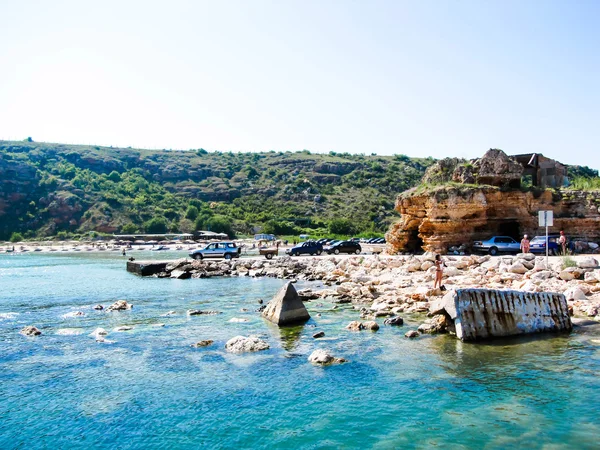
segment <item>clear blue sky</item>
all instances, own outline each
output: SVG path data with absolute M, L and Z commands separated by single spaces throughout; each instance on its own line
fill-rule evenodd
M 476 157 L 492 146 L 510 153 L 541 152 L 562 161 L 600 169 L 600 0 L 542 1 L 519 0 L 433 1 L 299 1 L 59 1 L 0 0 L 0 139 L 23 139 L 28 136 L 40 141 L 141 147 L 246 151 L 303 150 L 443 157 L 447 156 Z

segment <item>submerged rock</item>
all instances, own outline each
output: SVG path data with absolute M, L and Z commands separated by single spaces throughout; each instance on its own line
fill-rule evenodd
M 419 336 L 419 332 L 415 330 L 411 330 L 407 332 L 406 332 L 404 336 L 408 338 L 415 338 Z
M 134 306 L 131 304 L 127 303 L 127 301 L 123 300 L 118 300 L 106 309 L 108 311 L 115 311 L 128 310 L 132 308 Z
M 97 305 L 96 305 L 92 308 L 95 310 L 102 310 L 104 309 L 103 305 L 99 304 Z
M 316 339 L 316 338 L 320 338 L 325 336 L 325 333 L 322 331 L 318 331 L 320 332 L 316 332 L 312 337 Z
M 236 336 L 228 341 L 225 346 L 226 350 L 230 352 L 235 353 L 252 352 L 265 350 L 270 348 L 268 343 L 262 340 L 255 336 L 243 337 L 245 336 Z
M 211 345 L 215 342 L 212 340 L 203 340 L 201 341 L 200 341 L 191 345 L 191 347 L 197 348 L 206 347 Z
M 201 310 L 188 310 L 187 313 L 189 316 L 198 315 L 213 315 L 220 314 L 220 312 L 218 311 L 209 310 L 205 311 Z
M 25 336 L 37 336 L 42 334 L 42 333 L 39 329 L 34 326 L 25 326 L 19 333 Z
M 262 316 L 268 320 L 280 326 L 294 323 L 307 321 L 310 316 L 292 283 L 288 282 L 285 286 L 284 285 L 267 305 L 264 311 L 262 312 Z
M 229 319 L 229 322 L 234 323 L 242 323 L 249 322 L 249 319 L 245 318 L 234 318 L 236 317 Z
M 363 329 L 364 328 L 362 323 L 359 321 L 351 321 L 346 327 L 348 330 L 353 331 L 359 331 Z
M 131 330 L 135 327 L 129 326 L 121 326 L 114 328 L 113 331 L 118 332 L 122 332 Z
M 320 365 L 327 365 L 348 362 L 343 358 L 338 358 L 333 356 L 326 350 L 321 349 L 317 349 L 308 357 L 308 361 L 313 364 Z
M 403 318 L 399 316 L 395 316 L 389 318 L 384 321 L 384 325 L 396 326 L 400 326 L 403 325 Z
M 67 313 L 62 316 L 62 317 L 66 319 L 69 318 L 80 317 L 85 316 L 85 313 L 81 311 L 76 311 L 68 313 Z

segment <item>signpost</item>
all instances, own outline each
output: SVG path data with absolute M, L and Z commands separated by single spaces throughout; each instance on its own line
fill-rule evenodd
M 553 226 L 553 211 L 550 210 L 546 211 L 539 211 L 538 215 L 539 219 L 539 227 L 545 227 L 546 231 L 546 268 L 549 269 L 549 263 L 548 259 L 549 253 L 548 230 L 548 227 Z

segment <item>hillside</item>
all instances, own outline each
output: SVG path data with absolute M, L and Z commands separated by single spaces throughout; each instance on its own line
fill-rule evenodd
M 281 234 L 296 233 L 302 230 L 328 229 L 343 233 L 384 232 L 395 219 L 394 202 L 397 194 L 418 184 L 425 170 L 435 160 L 412 158 L 402 155 L 389 156 L 337 154 L 312 154 L 308 151 L 251 153 L 155 150 L 5 141 L 0 141 L 0 239 L 8 239 L 14 231 L 28 237 L 65 236 L 87 233 L 91 231 L 113 233 L 181 231 L 186 232 L 202 229 L 250 234 L 260 229 Z

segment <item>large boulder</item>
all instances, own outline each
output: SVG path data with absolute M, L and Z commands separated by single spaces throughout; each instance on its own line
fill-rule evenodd
M 523 171 L 523 166 L 515 160 L 511 158 L 499 149 L 491 149 L 486 152 L 482 158 L 474 163 L 477 173 L 477 184 L 486 184 L 498 186 L 520 184 Z
M 310 316 L 295 288 L 291 282 L 287 282 L 268 304 L 262 314 L 264 318 L 280 326 L 307 321 Z
M 586 257 L 577 262 L 577 267 L 587 269 L 592 268 L 597 268 L 598 266 L 598 261 L 592 257 Z
M 270 348 L 269 344 L 255 336 L 243 337 L 245 336 L 236 336 L 228 341 L 225 346 L 226 350 L 230 352 L 235 353 L 252 352 L 265 350 Z

